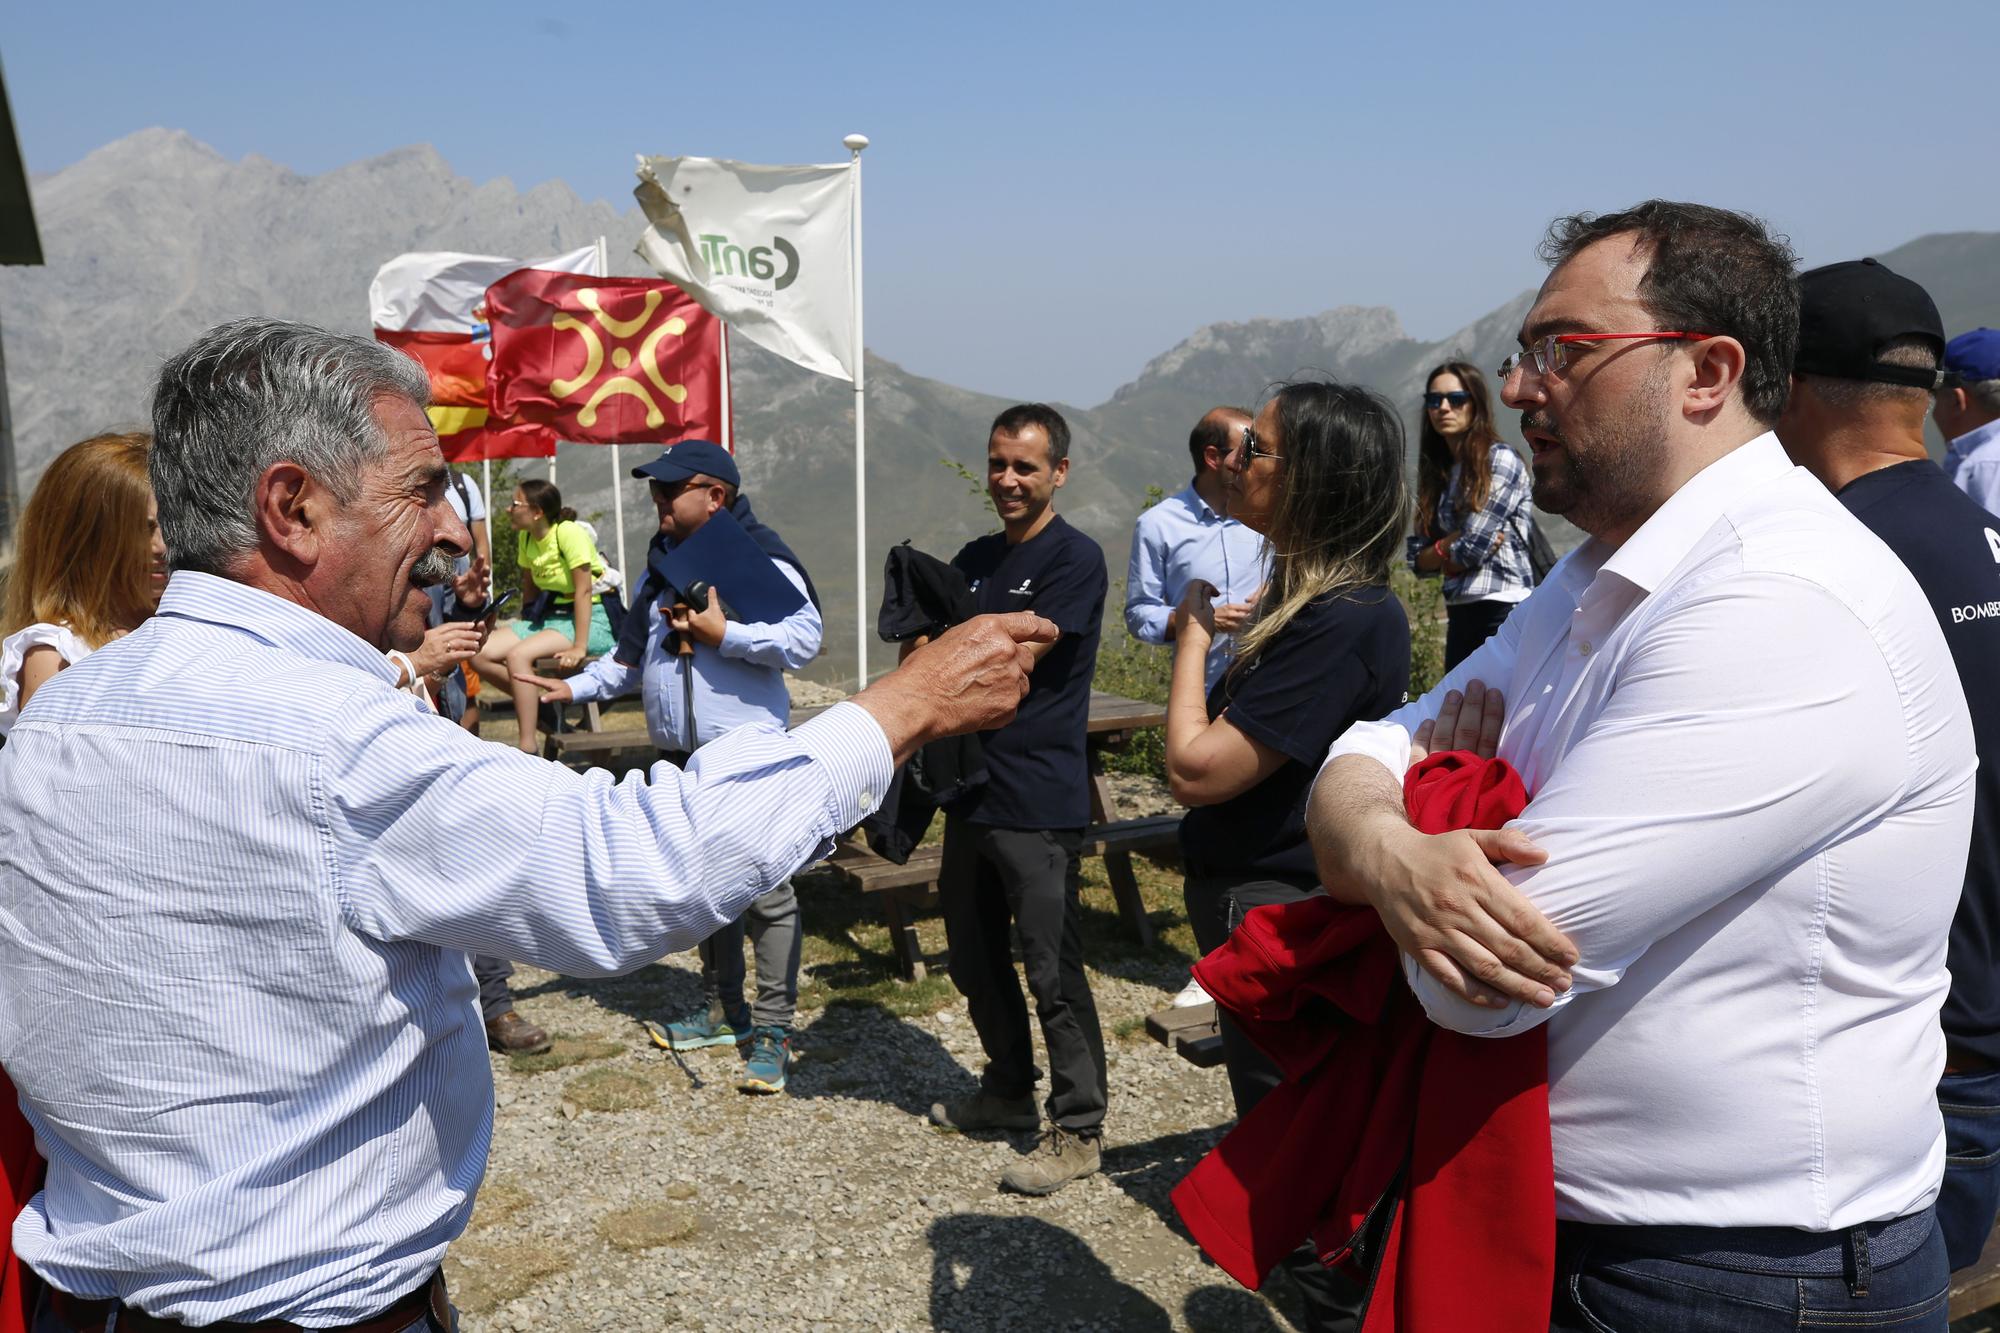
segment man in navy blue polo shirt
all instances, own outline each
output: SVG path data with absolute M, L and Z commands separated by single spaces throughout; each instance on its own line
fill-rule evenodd
M 1923 430 L 1946 344 L 1939 312 L 1924 288 L 1869 259 L 1817 268 L 1801 276 L 1800 337 L 1788 405 L 1776 428 L 1784 448 L 1904 562 L 1931 603 L 1951 652 L 1970 712 L 1979 762 L 1969 857 L 1947 947 L 1950 988 L 1941 1013 L 1946 1055 L 1938 1092 L 1947 1156 L 1936 1212 L 1954 1270 L 1975 1262 L 2000 1212 L 2000 695 L 1990 687 L 1993 664 L 2000 661 L 2000 519 L 1973 501 L 1928 456 Z
M 988 1060 L 979 1091 L 962 1101 L 932 1105 L 932 1121 L 958 1130 L 1039 1128 L 1033 1093 L 1038 1079 L 1025 1001 L 1010 956 L 1015 931 L 1050 1061 L 1049 1127 L 1035 1151 L 1002 1174 L 1003 1188 L 1044 1195 L 1100 1168 L 1099 1138 L 1106 1107 L 1106 1068 L 1102 1034 L 1082 958 L 1078 906 L 1079 847 L 1090 809 L 1085 743 L 1090 691 L 1108 582 L 1101 547 L 1056 515 L 1052 499 L 1068 478 L 1069 429 L 1061 415 L 1044 404 L 1023 404 L 999 414 L 990 431 L 987 454 L 987 490 L 1005 530 L 968 543 L 951 562 L 968 577 L 979 610 L 1033 610 L 1063 631 L 1057 643 L 1034 647 L 1040 659 L 1015 721 L 982 735 L 989 781 L 948 807 L 939 884 L 954 983 L 965 997 Z

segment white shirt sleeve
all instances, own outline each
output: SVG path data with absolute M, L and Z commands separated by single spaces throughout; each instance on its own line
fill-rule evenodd
M 1143 514 L 1135 525 L 1129 558 L 1124 615 L 1128 630 L 1134 638 L 1150 643 L 1161 644 L 1167 642 L 1166 627 L 1173 609 L 1164 602 L 1164 551 L 1160 540 Z
M 1728 899 L 1806 859 L 1875 818 L 1908 787 L 1914 750 L 1894 677 L 1866 626 L 1825 589 L 1782 574 L 1745 574 L 1689 590 L 1660 612 L 1622 666 L 1608 702 L 1513 824 L 1549 854 L 1545 865 L 1503 872 L 1580 950 L 1571 988 L 1554 1008 L 1614 985 L 1653 943 Z M 1556 1012 L 1521 1003 L 1490 1010 L 1464 1003 L 1406 958 L 1405 972 L 1431 1019 L 1458 1032 L 1499 1036 L 1528 1030 Z

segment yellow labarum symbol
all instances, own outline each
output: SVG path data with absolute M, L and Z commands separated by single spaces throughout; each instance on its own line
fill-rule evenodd
M 567 398 L 590 385 L 603 369 L 605 360 L 604 342 L 594 327 L 567 314 L 558 314 L 552 324 L 557 331 L 575 331 L 583 340 L 587 358 L 581 373 L 573 379 L 552 379 L 549 386 L 557 399 Z M 646 426 L 659 428 L 666 418 L 648 388 L 636 375 L 621 373 L 612 375 L 594 390 L 576 415 L 579 424 L 588 428 L 595 424 L 600 404 L 614 395 L 629 395 L 639 399 L 646 405 Z M 619 319 L 602 310 L 597 289 L 583 288 L 576 291 L 576 298 L 610 339 L 628 343 L 646 328 L 664 297 L 656 290 L 645 292 L 643 311 L 631 319 Z M 636 359 L 647 380 L 670 402 L 680 405 L 688 396 L 684 385 L 667 383 L 659 368 L 658 349 L 664 337 L 685 335 L 687 324 L 676 315 L 652 330 L 638 345 Z M 625 372 L 636 358 L 630 346 L 614 345 L 609 358 L 616 371 Z

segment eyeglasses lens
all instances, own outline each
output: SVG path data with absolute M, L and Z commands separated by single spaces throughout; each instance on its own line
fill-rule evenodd
M 1455 409 L 1463 407 L 1469 402 L 1470 394 L 1464 391 L 1451 391 L 1447 392 L 1427 392 L 1424 396 L 1425 407 L 1431 411 L 1447 405 Z

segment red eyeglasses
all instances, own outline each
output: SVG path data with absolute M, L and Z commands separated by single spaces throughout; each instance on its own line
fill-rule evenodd
M 1700 340 L 1715 336 L 1707 333 L 1672 331 L 1652 331 L 1648 332 L 1554 334 L 1546 335 L 1525 349 L 1506 358 L 1498 369 L 1498 375 L 1504 382 L 1518 369 L 1525 369 L 1531 364 L 1536 375 L 1545 376 L 1562 370 L 1568 363 L 1566 345 L 1618 340 Z

